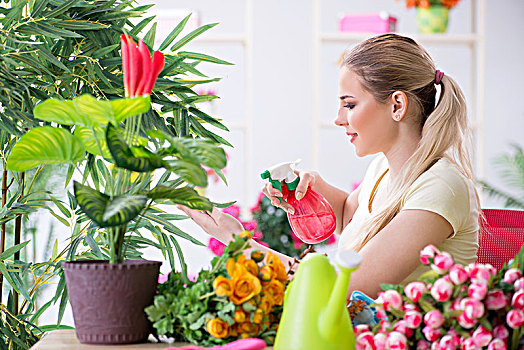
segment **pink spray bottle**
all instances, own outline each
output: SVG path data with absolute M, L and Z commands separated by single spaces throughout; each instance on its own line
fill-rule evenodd
M 336 225 L 336 217 L 332 208 L 323 196 L 310 188 L 309 187 L 304 196 L 301 200 L 297 200 L 295 196 L 295 191 L 300 179 L 294 172 L 296 166 L 300 161 L 300 159 L 294 162 L 287 162 L 278 164 L 263 172 L 260 176 L 264 179 L 268 179 L 273 186 L 281 191 L 283 196 L 280 200 L 284 200 L 294 208 L 294 214 L 287 213 L 289 222 L 294 233 L 299 239 L 308 244 L 314 244 L 319 243 L 328 238 L 335 231 Z

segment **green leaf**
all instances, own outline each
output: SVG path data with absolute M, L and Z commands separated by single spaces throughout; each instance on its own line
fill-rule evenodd
M 117 166 L 126 169 L 138 172 L 149 172 L 164 166 L 164 163 L 161 158 L 143 148 L 138 147 L 134 147 L 135 150 L 142 149 L 143 153 L 139 156 L 133 153 L 132 149 L 127 145 L 121 133 L 111 124 L 109 124 L 106 131 L 106 141 L 110 152 Z
M 146 195 L 151 199 L 157 200 L 166 199 L 170 199 L 174 203 L 183 205 L 193 209 L 206 210 L 212 210 L 213 207 L 210 201 L 206 198 L 201 196 L 193 189 L 189 187 L 174 189 L 164 186 L 157 186 Z
M 201 111 L 196 108 L 192 107 L 189 107 L 189 111 L 199 118 L 208 123 L 216 127 L 226 131 L 230 131 L 229 130 L 226 126 L 221 123 L 216 119 Z
M 219 23 L 213 23 L 215 24 L 210 24 L 202 26 L 194 30 L 185 36 L 171 47 L 171 51 L 175 51 L 182 47 L 189 42 L 201 34 L 210 29 L 218 24 Z
M 120 123 L 129 117 L 137 115 L 148 112 L 151 106 L 151 101 L 149 96 L 145 96 L 141 97 L 130 98 L 120 99 L 116 99 L 110 101 L 112 108 L 115 122 L 112 124 L 116 124 Z
M 18 252 L 27 245 L 30 241 L 26 241 L 26 242 L 21 243 L 14 246 L 10 247 L 0 254 L 0 260 L 5 260 L 11 256 L 15 254 L 14 253 Z
M 68 227 L 70 226 L 70 224 L 67 220 L 55 213 L 51 211 L 50 214 L 53 216 L 63 224 Z
M 85 148 L 81 141 L 65 129 L 46 126 L 33 129 L 28 132 L 17 142 L 10 155 L 6 166 L 10 170 L 21 172 L 43 164 L 74 163 L 84 160 Z
M 58 15 L 63 13 L 68 9 L 74 6 L 79 0 L 71 0 L 67 1 L 63 1 L 60 5 L 56 6 L 53 10 L 49 11 L 46 12 L 44 16 L 47 18 L 52 18 L 58 16 Z
M 155 22 L 146 34 L 143 39 L 144 43 L 149 47 L 153 47 L 155 40 L 156 33 L 157 23 Z
M 69 68 L 67 67 L 60 61 L 49 51 L 45 48 L 41 46 L 38 49 L 39 54 L 44 58 L 59 68 L 67 72 L 70 72 Z
M 56 39 L 73 38 L 82 38 L 82 35 L 72 31 L 55 27 L 43 21 L 37 22 L 29 22 L 22 25 L 17 29 L 21 32 L 31 35 L 38 34 L 52 38 Z
M 92 129 L 81 126 L 77 126 L 75 129 L 74 134 L 77 137 L 82 141 L 87 151 L 88 152 L 95 155 L 101 155 L 105 158 L 110 158 L 111 156 L 106 142 L 105 135 L 105 130 L 100 127 L 94 127 L 94 134 Z M 102 154 L 100 153 L 99 145 L 102 150 Z M 98 138 L 98 143 L 96 142 Z
M 187 22 L 192 14 L 191 13 L 185 17 L 171 32 L 164 40 L 161 44 L 159 48 L 160 52 L 161 51 L 167 48 L 180 33 L 184 28 Z
M 57 26 L 65 29 L 78 30 L 102 30 L 110 27 L 109 25 L 98 22 L 96 22 L 85 20 L 62 20 L 54 24 Z
M 86 127 L 95 127 L 101 125 L 105 125 L 109 123 L 116 123 L 111 103 L 107 101 L 98 100 L 89 94 L 85 94 L 72 100 L 67 100 L 49 99 L 37 105 L 34 110 L 35 117 L 42 120 L 68 125 L 78 125 Z
M 115 197 L 111 200 L 110 197 L 87 186 L 82 185 L 75 181 L 74 184 L 74 193 L 79 205 L 84 213 L 100 227 L 111 227 L 124 225 L 134 219 L 141 211 L 144 208 L 147 201 L 147 197 L 143 195 L 123 195 Z
M 67 218 L 71 218 L 71 216 L 72 216 L 70 212 L 62 203 L 62 202 L 53 196 L 50 196 L 50 197 L 53 202 L 59 209 Z
M 233 63 L 228 62 L 208 55 L 199 53 L 183 51 L 177 54 L 181 57 L 202 61 L 219 64 L 229 65 L 233 65 Z
M 207 173 L 198 165 L 186 160 L 176 159 L 178 160 L 171 160 L 167 161 L 167 168 L 188 182 L 196 186 L 203 187 L 207 187 Z
M 92 57 L 97 58 L 101 58 L 107 55 L 107 54 L 120 47 L 120 44 L 113 44 L 99 49 L 95 51 L 91 54 Z

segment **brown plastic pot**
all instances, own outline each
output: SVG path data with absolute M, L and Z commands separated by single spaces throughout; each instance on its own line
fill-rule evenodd
M 83 261 L 61 262 L 65 272 L 67 288 L 72 308 L 77 338 L 81 343 L 92 344 L 121 344 L 143 342 L 147 340 L 151 330 L 151 325 L 143 309 L 152 304 L 156 289 L 161 261 L 129 260 L 121 264 L 111 264 L 107 261 L 88 260 Z

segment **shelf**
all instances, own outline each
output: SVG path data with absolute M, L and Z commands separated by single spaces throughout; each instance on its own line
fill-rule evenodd
M 447 34 L 401 34 L 412 38 L 421 43 L 426 44 L 444 44 L 461 45 L 465 44 L 474 45 L 479 40 L 479 36 L 475 34 Z M 341 42 L 345 43 L 354 42 L 360 42 L 378 34 L 376 33 L 325 33 L 320 35 L 320 40 L 323 42 Z

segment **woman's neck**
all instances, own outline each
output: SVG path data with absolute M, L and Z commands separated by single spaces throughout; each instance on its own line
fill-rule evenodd
M 399 173 L 402 167 L 406 162 L 415 152 L 420 142 L 421 136 L 413 133 L 407 133 L 399 138 L 395 144 L 386 152 L 384 153 L 387 159 L 390 171 L 390 181 L 394 180 Z

